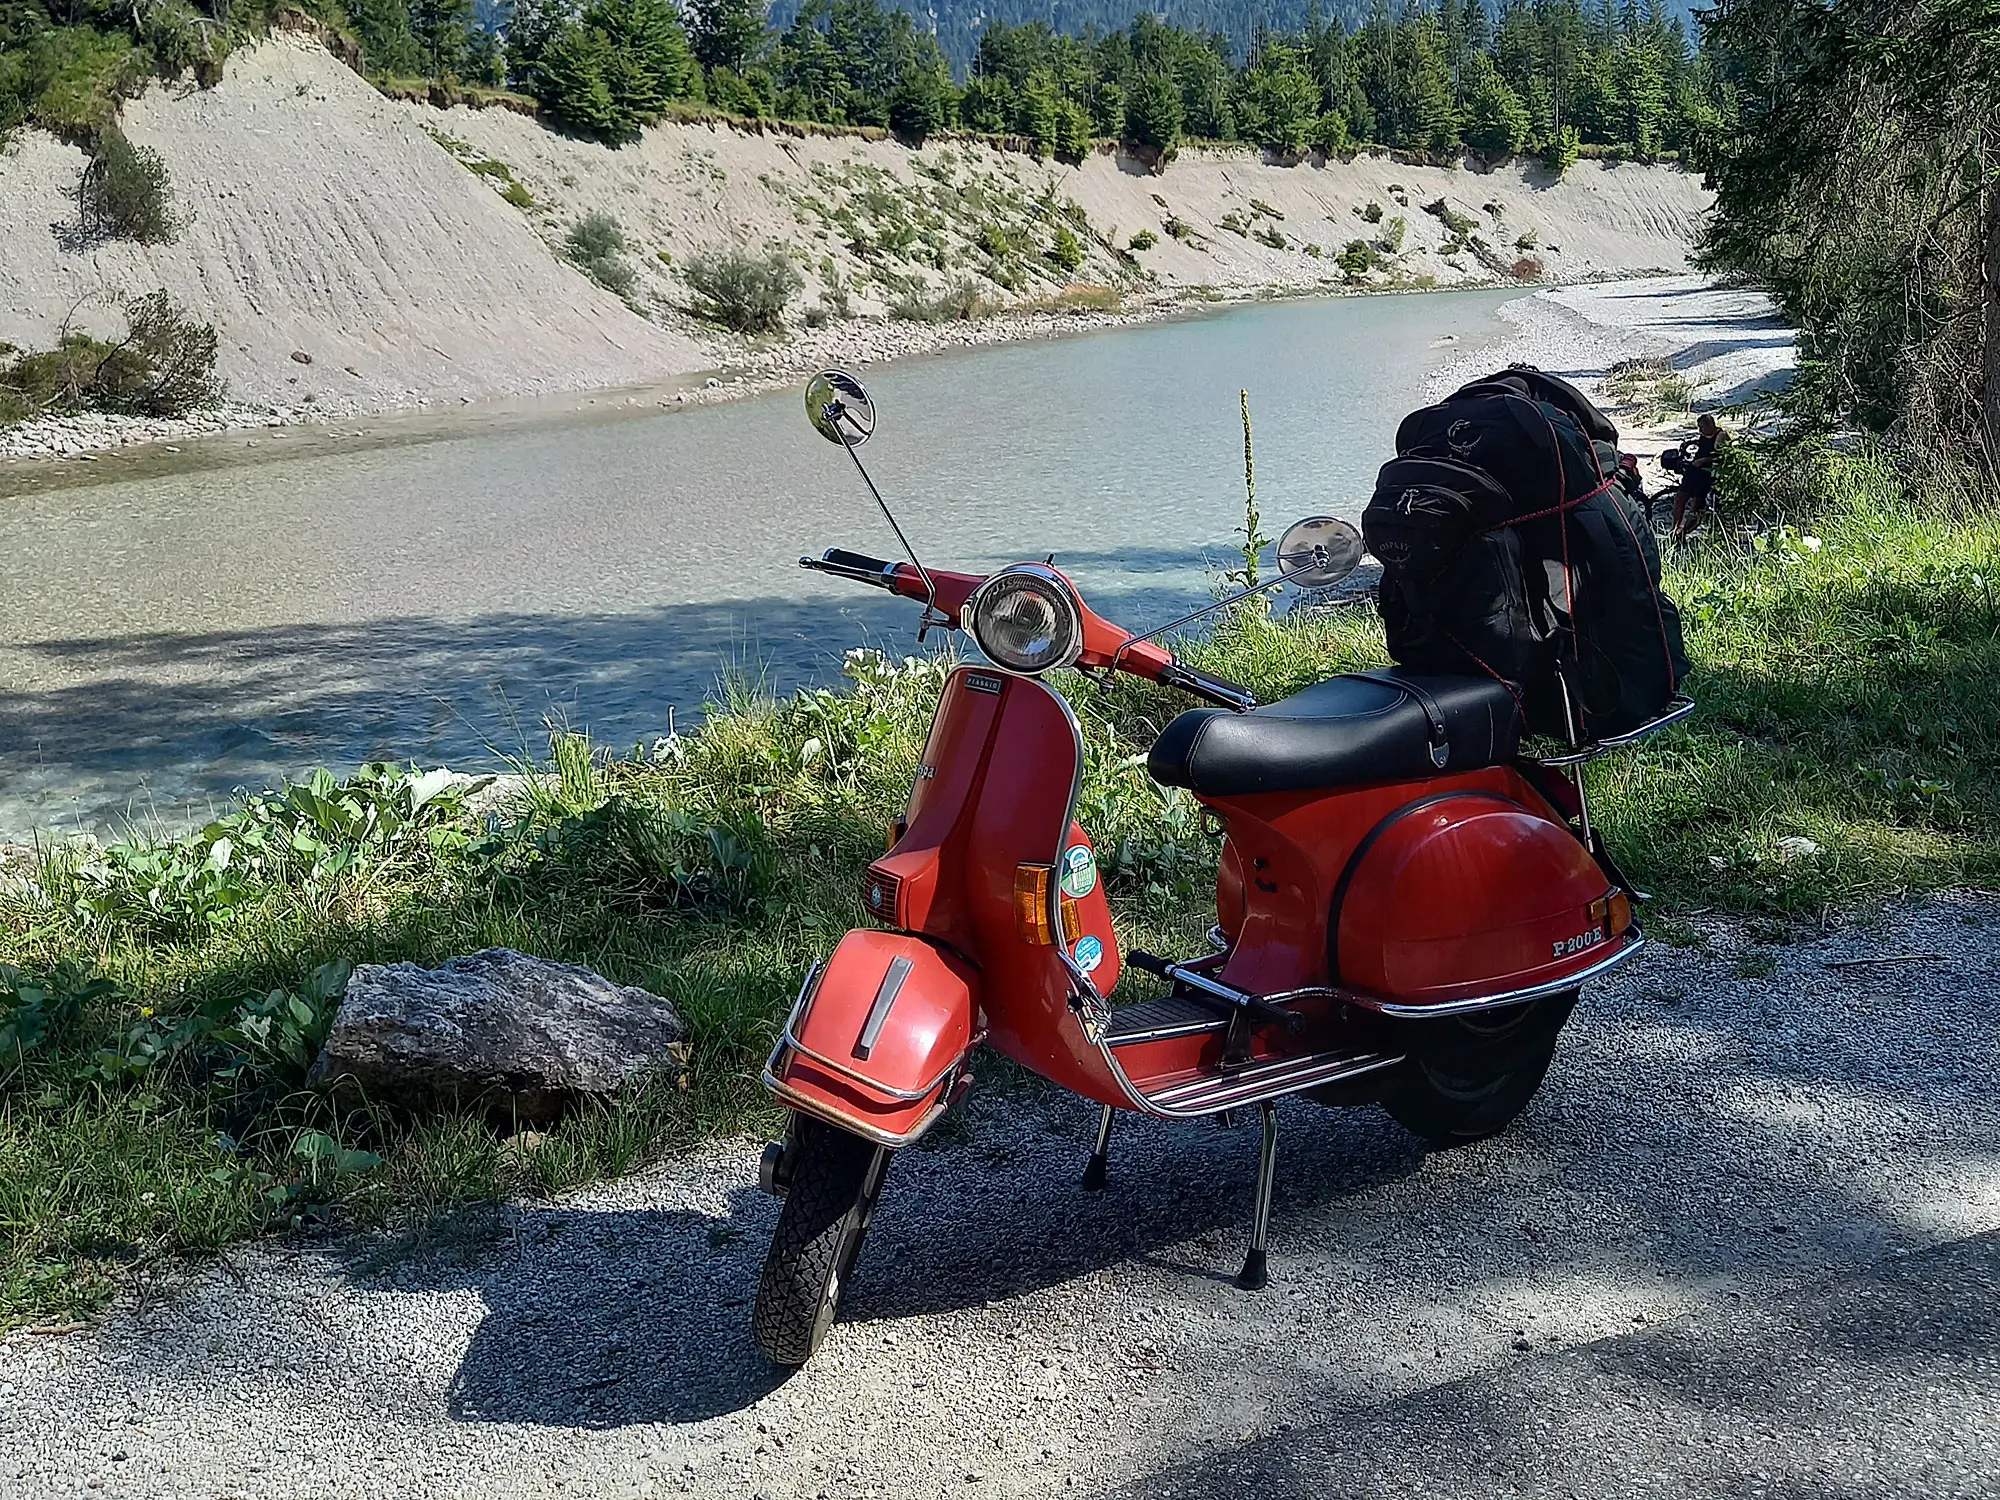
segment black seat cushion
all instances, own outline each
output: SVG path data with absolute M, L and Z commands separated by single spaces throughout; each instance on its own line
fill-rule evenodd
M 1486 678 L 1393 671 L 1336 677 L 1283 700 L 1240 714 L 1214 707 L 1188 710 L 1169 723 L 1149 754 L 1149 771 L 1157 781 L 1212 796 L 1294 791 L 1422 778 L 1474 769 L 1506 761 L 1516 754 L 1519 736 L 1518 704 L 1505 686 Z M 1437 764 L 1431 704 L 1443 724 L 1444 764 Z

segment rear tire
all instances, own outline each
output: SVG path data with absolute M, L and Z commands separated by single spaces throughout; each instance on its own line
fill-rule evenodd
M 836 1317 L 839 1301 L 856 1265 L 891 1152 L 826 1123 L 800 1115 L 795 1124 L 789 1187 L 760 1279 L 753 1316 L 753 1337 L 758 1348 L 777 1365 L 804 1366 L 820 1345 Z
M 1578 998 L 1576 990 L 1503 1011 L 1408 1023 L 1409 1058 L 1383 1097 L 1384 1108 L 1398 1123 L 1433 1146 L 1442 1148 L 1472 1143 L 1499 1133 L 1517 1118 L 1536 1094 L 1552 1061 L 1560 1033 Z

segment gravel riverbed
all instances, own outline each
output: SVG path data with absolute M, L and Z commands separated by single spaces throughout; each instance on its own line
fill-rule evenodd
M 1991 1314 L 2000 1232 L 1998 896 L 1953 893 L 1856 920 L 1783 932 L 1700 915 L 1585 1000 L 1540 1098 L 1501 1139 L 1429 1155 L 1378 1112 L 1283 1107 L 1270 1289 L 1236 1290 L 1256 1152 L 1256 1130 L 1121 1123 L 1103 1196 L 1078 1186 L 1093 1119 L 1073 1100 L 975 1091 L 964 1128 L 897 1161 L 842 1320 L 813 1366 L 784 1380 L 749 1344 L 749 1299 L 777 1206 L 754 1189 L 757 1141 L 725 1141 L 618 1183 L 500 1210 L 487 1235 L 398 1257 L 378 1243 L 262 1245 L 209 1265 L 83 1334 L 17 1335 L 0 1347 L 0 1491 L 10 1496 L 858 1496 L 1301 1493 L 1999 1494 L 2000 1324 Z

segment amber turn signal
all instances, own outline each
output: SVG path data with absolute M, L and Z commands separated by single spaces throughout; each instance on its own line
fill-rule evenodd
M 1607 936 L 1620 936 L 1632 926 L 1632 908 L 1629 894 L 1622 890 L 1616 890 L 1590 903 L 1587 912 L 1588 920 L 1605 928 Z
M 1050 920 L 1049 890 L 1053 872 L 1052 865 L 1022 864 L 1017 867 L 1014 884 L 1014 898 L 1019 934 L 1025 942 L 1038 945 L 1052 945 L 1054 940 Z

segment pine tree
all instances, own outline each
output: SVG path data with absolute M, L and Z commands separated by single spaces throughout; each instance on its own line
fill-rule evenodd
M 708 68 L 724 68 L 740 74 L 752 58 L 761 50 L 766 37 L 764 0 L 690 0 L 686 10 L 686 32 L 695 56 Z
M 700 76 L 676 11 L 667 0 L 591 0 L 580 21 L 605 35 L 609 57 L 603 73 L 617 108 L 639 126 L 660 120 L 669 101 L 698 95 Z
M 473 19 L 473 0 L 409 0 L 409 31 L 414 38 L 430 78 L 457 76 Z
M 408 76 L 416 73 L 422 65 L 417 44 L 410 28 L 410 12 L 406 0 L 348 0 L 347 15 L 361 48 L 366 69 L 372 76 Z
M 1183 108 L 1180 88 L 1171 74 L 1156 70 L 1142 74 L 1127 99 L 1126 128 L 1128 137 L 1133 143 L 1151 149 L 1164 159 L 1177 145 L 1183 125 Z
M 1470 62 L 1465 137 L 1467 144 L 1489 159 L 1505 158 L 1518 153 L 1529 140 L 1530 112 L 1519 96 L 1501 76 L 1489 56 L 1483 53 L 1474 53 Z
M 1459 120 L 1441 34 L 1434 18 L 1420 15 L 1410 27 L 1410 65 L 1407 77 L 1407 143 L 1431 153 L 1447 153 L 1459 144 Z
M 1053 143 L 1054 154 L 1060 160 L 1078 164 L 1089 154 L 1092 145 L 1091 116 L 1082 106 L 1069 99 L 1062 99 L 1057 104 Z
M 543 54 L 537 69 L 538 97 L 545 111 L 559 124 L 573 132 L 617 142 L 637 134 L 634 122 L 617 107 L 605 75 L 611 52 L 601 31 L 574 24 L 559 35 Z

